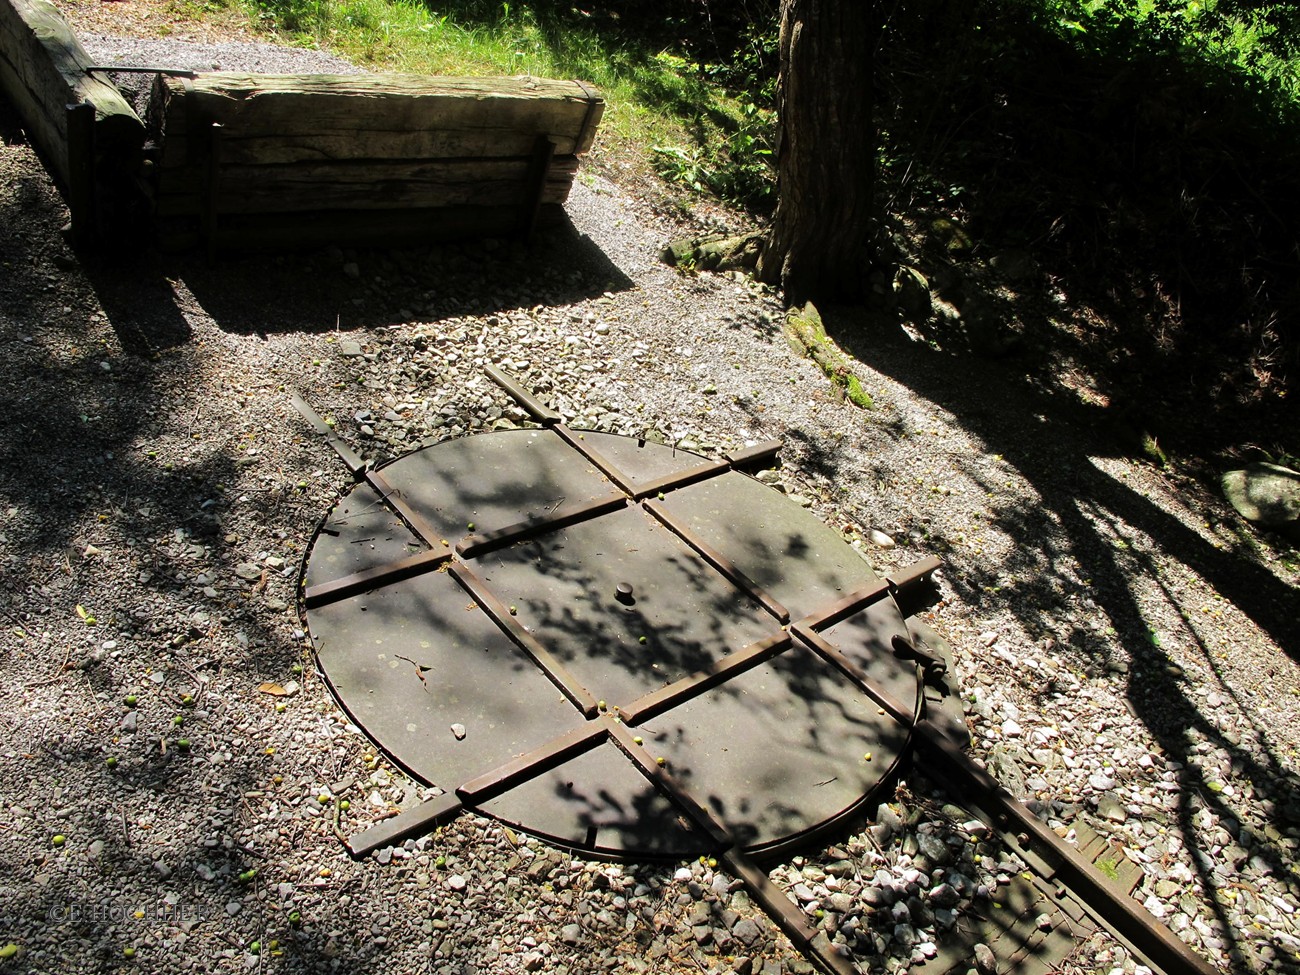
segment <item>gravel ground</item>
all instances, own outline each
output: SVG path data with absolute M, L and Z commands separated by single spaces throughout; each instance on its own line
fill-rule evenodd
M 857 350 L 877 408 L 864 412 L 834 398 L 814 366 L 789 351 L 774 296 L 742 278 L 674 273 L 654 255 L 680 224 L 592 169 L 580 175 L 568 207 L 573 227 L 548 233 L 531 248 L 492 242 L 395 252 L 339 251 L 219 260 L 132 255 L 78 259 L 59 236 L 67 212 L 9 120 L 0 152 L 0 404 L 0 681 L 11 705 L 0 716 L 0 800 L 1 970 L 50 972 L 151 971 L 637 972 L 782 972 L 808 969 L 733 879 L 704 863 L 614 866 L 572 858 L 476 816 L 358 863 L 347 858 L 337 837 L 425 794 L 373 752 L 317 678 L 294 596 L 300 558 L 317 521 L 348 483 L 347 473 L 293 411 L 286 393 L 297 389 L 365 455 L 388 457 L 430 439 L 507 426 L 522 418 L 480 371 L 495 362 L 516 373 L 577 426 L 656 436 L 708 454 L 766 437 L 784 441 L 778 485 L 839 528 L 881 569 L 941 554 L 943 600 L 926 619 L 953 643 L 978 757 L 1062 830 L 1080 820 L 1118 841 L 1145 873 L 1140 899 L 1225 972 L 1300 971 L 1297 760 L 1300 730 L 1295 551 L 1251 533 L 1198 481 L 1122 456 L 1076 404 L 1001 364 L 945 356 L 842 312 L 827 317 L 862 347 Z M 867 971 L 916 970 L 960 913 L 975 910 L 1020 865 L 972 836 L 951 796 L 914 777 L 868 826 L 777 867 L 772 874 Z M 191 64 L 293 70 L 301 53 L 226 45 L 189 51 Z M 181 65 L 187 49 L 93 37 L 94 50 Z M 1098 938 L 1076 961 L 1080 971 L 1134 970 L 1123 950 Z M 301 688 L 285 698 L 258 691 L 264 681 Z

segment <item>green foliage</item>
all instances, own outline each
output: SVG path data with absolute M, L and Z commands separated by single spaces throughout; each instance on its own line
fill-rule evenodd
M 1292 99 L 1300 95 L 1295 62 L 1300 50 L 1300 8 L 1291 0 L 1126 0 L 1043 0 L 1033 5 L 1039 23 L 1055 26 L 1060 34 L 1104 50 L 1119 36 L 1132 47 L 1181 53 L 1210 64 L 1244 70 L 1257 81 L 1277 88 Z
M 652 146 L 651 161 L 667 178 L 731 201 L 761 208 L 769 205 L 774 188 L 771 164 L 776 0 L 742 0 L 724 5 L 692 0 L 668 0 L 653 7 L 625 0 L 584 8 L 541 0 L 451 0 L 434 10 L 421 0 L 239 0 L 264 27 L 303 46 L 325 46 L 374 69 L 431 73 L 532 75 L 581 78 L 603 89 L 607 102 L 602 139 L 632 147 Z
M 850 375 L 847 380 L 846 391 L 848 399 L 859 408 L 870 409 L 874 408 L 874 401 L 872 397 L 862 386 L 856 375 Z
M 730 118 L 732 128 L 721 142 L 709 141 L 687 147 L 676 145 L 656 145 L 651 148 L 656 169 L 664 178 L 688 187 L 699 193 L 709 192 L 725 200 L 756 208 L 765 207 L 774 195 L 775 183 L 770 144 L 775 122 L 772 111 L 760 109 L 752 102 L 741 106 L 739 118 Z
M 1189 445 L 1170 435 L 1170 420 L 1196 415 L 1206 423 L 1203 453 L 1215 415 L 1229 409 L 1256 425 L 1256 437 L 1279 424 L 1300 369 L 1300 257 L 1293 229 L 1300 221 L 1300 111 L 1293 53 L 1275 25 L 1291 7 L 1279 4 L 1251 7 L 1144 0 L 974 0 L 902 4 L 887 26 L 877 70 L 883 153 L 877 199 L 918 228 L 946 219 L 967 230 L 985 255 L 1011 250 L 1033 255 L 1033 272 L 981 293 L 1023 324 L 1027 356 L 1056 340 L 1118 381 L 1106 394 L 1113 404 L 1140 401 L 1167 416 L 1145 415 L 1143 422 L 1166 452 L 1182 455 Z M 939 296 L 962 307 L 976 288 L 950 292 L 939 274 Z
M 1098 871 L 1113 882 L 1118 881 L 1119 877 L 1117 860 L 1111 857 L 1101 857 L 1094 864 Z

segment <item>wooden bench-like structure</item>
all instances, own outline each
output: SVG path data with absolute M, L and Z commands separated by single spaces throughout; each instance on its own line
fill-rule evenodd
M 260 75 L 223 72 L 158 71 L 144 122 L 109 79 L 110 67 L 95 65 L 49 0 L 0 0 L 0 88 L 16 108 L 29 138 L 72 210 L 74 235 L 82 242 L 110 242 L 146 221 L 164 248 L 284 248 L 338 244 L 384 245 L 466 237 L 529 235 L 537 225 L 559 220 L 581 155 L 590 149 L 605 105 L 601 94 L 582 82 L 530 78 L 475 78 L 404 75 Z
M 473 78 L 402 75 L 255 75 L 219 72 L 189 77 L 158 75 L 147 121 L 149 136 L 157 146 L 155 214 L 163 240 L 182 245 L 198 236 L 224 246 L 288 246 L 344 240 L 359 243 L 529 233 L 536 223 L 557 220 L 577 169 L 579 155 L 590 149 L 603 108 L 602 96 L 583 83 L 532 78 Z

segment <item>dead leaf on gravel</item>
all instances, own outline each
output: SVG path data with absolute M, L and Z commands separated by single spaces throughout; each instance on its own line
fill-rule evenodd
M 300 690 L 299 684 L 295 681 L 290 681 L 283 685 L 272 682 L 265 682 L 260 685 L 258 689 L 261 692 L 272 696 L 281 697 L 291 697 L 296 695 Z

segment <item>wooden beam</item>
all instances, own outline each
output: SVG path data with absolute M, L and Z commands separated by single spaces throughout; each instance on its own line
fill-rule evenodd
M 154 87 L 155 109 L 151 114 L 152 135 L 166 146 L 163 165 L 182 163 L 191 151 L 184 143 L 191 120 L 227 125 L 225 158 L 232 165 L 266 165 L 368 159 L 429 159 L 528 158 L 540 134 L 555 143 L 557 155 L 577 156 L 589 150 L 605 103 L 599 93 L 576 82 L 534 78 L 472 78 L 386 74 L 364 75 L 255 75 L 214 71 L 183 80 L 160 76 Z
M 517 206 L 476 207 L 458 206 L 452 207 L 391 210 L 320 210 L 289 215 L 270 213 L 223 216 L 216 229 L 214 243 L 218 251 L 266 251 L 342 245 L 387 247 L 492 237 L 509 237 L 517 232 L 520 212 Z M 197 216 L 160 218 L 154 222 L 158 245 L 166 251 L 180 251 L 204 245 Z M 565 221 L 564 209 L 558 204 L 544 204 L 539 217 L 539 226 L 561 226 Z
M 150 137 L 161 147 L 155 182 L 154 210 L 160 243 L 173 249 L 192 244 L 197 233 L 216 246 L 312 246 L 322 243 L 382 243 L 506 235 L 553 221 L 571 188 L 580 153 L 590 147 L 605 102 L 598 92 L 580 83 L 530 78 L 471 78 L 401 75 L 256 75 L 215 71 L 186 78 L 157 76 L 148 120 Z M 220 165 L 213 166 L 211 131 L 220 131 Z
M 76 180 L 76 163 L 69 158 L 68 106 L 88 102 L 94 106 L 94 162 L 97 179 L 110 181 L 134 176 L 144 141 L 144 125 L 114 85 L 85 71 L 93 62 L 50 0 L 0 0 L 0 86 L 18 113 L 28 137 L 66 197 Z
M 288 166 L 253 166 L 228 164 L 225 153 L 231 137 L 229 126 L 220 127 L 222 159 L 216 186 L 219 214 L 291 213 L 330 209 L 380 210 L 453 206 L 488 206 L 506 203 L 519 205 L 529 168 L 528 160 L 488 159 L 477 161 L 412 160 L 381 159 L 340 163 L 310 163 Z M 206 164 L 159 173 L 156 213 L 160 216 L 198 215 L 201 202 L 208 189 Z M 553 160 L 545 175 L 541 203 L 562 203 L 567 197 L 578 162 L 573 156 Z

